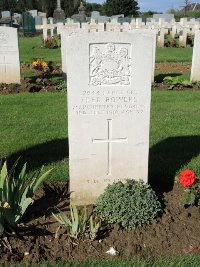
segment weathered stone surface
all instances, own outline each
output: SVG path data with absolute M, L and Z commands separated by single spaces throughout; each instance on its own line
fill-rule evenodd
M 192 64 L 191 73 L 191 81 L 193 82 L 200 81 L 200 30 L 196 31 L 195 34 L 194 44 L 193 51 Z
M 151 80 L 153 61 L 153 51 L 155 36 L 153 33 L 138 30 L 136 33 L 130 33 L 104 32 L 84 34 L 80 36 L 70 36 L 67 45 L 68 75 L 68 113 L 70 176 L 70 183 L 71 199 L 72 203 L 81 205 L 94 203 L 96 197 L 100 195 L 108 184 L 117 181 L 124 181 L 129 178 L 132 179 L 142 179 L 147 183 L 148 171 L 149 135 L 150 111 Z
M 14 83 L 20 83 L 20 68 L 19 53 L 18 42 L 17 29 L 9 27 L 0 27 L 0 83 L 8 83 L 6 84 Z

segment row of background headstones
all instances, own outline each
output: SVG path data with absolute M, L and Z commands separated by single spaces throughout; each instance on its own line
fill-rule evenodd
M 132 19 L 131 23 L 126 22 L 122 23 L 119 23 L 117 18 L 112 18 L 111 22 L 101 23 L 102 22 L 97 23 L 97 21 L 93 19 L 90 20 L 90 23 L 74 23 L 72 19 L 67 19 L 65 24 L 61 23 L 53 24 L 53 18 L 43 18 L 43 24 L 36 27 L 38 29 L 43 29 L 43 39 L 46 40 L 48 36 L 48 29 L 53 37 L 56 29 L 57 34 L 60 34 L 63 29 L 73 30 L 82 28 L 81 29 L 87 32 L 112 31 L 127 31 L 135 29 L 155 29 L 157 32 L 157 43 L 158 47 L 164 47 L 164 39 L 165 35 L 170 33 L 171 37 L 173 38 L 177 35 L 179 35 L 179 45 L 182 47 L 186 47 L 187 43 L 187 36 L 191 36 L 195 34 L 195 31 L 200 29 L 200 23 L 198 20 L 192 19 L 188 21 L 187 18 L 181 18 L 180 22 L 176 22 L 173 20 L 170 22 L 166 22 L 162 17 L 156 22 L 154 18 L 149 22 L 145 23 L 139 18 Z
M 0 27 L 1 32 L 0 53 L 0 70 L 1 68 L 0 75 L 0 82 L 11 83 L 20 83 L 20 73 L 19 52 L 17 34 L 17 30 L 9 27 Z M 193 56 L 193 61 L 191 75 L 191 81 L 200 81 L 200 50 L 199 48 L 200 44 L 199 31 L 196 31 L 195 38 L 195 42 Z M 72 34 L 83 34 L 85 31 L 81 28 L 72 29 L 68 30 L 62 28 L 60 29 L 61 37 L 61 47 L 62 63 L 62 67 L 63 73 L 67 74 L 67 70 L 66 53 L 65 48 L 68 36 Z M 152 74 L 152 82 L 154 75 L 154 71 Z M 154 56 L 154 65 L 155 63 L 155 54 Z M 104 31 L 103 28 L 99 31 Z M 156 47 L 156 40 L 155 45 Z M 99 25 L 101 24 L 96 24 Z M 13 36 L 12 34 L 13 31 Z
M 41 25 L 42 23 L 42 18 L 46 18 L 46 13 L 42 12 L 38 12 L 37 10 L 28 10 L 27 12 L 31 14 L 31 15 L 35 20 L 35 25 Z M 6 18 L 10 18 L 11 16 L 11 12 L 9 11 L 2 11 L 1 14 L 2 19 Z M 17 13 L 13 13 L 12 18 L 20 19 L 22 18 L 22 14 Z

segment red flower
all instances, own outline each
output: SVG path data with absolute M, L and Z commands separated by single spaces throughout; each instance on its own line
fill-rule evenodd
M 193 184 L 196 180 L 197 179 L 196 174 L 191 170 L 187 169 L 183 171 L 180 174 L 180 180 L 179 180 L 181 184 L 185 187 L 189 187 L 193 185 Z

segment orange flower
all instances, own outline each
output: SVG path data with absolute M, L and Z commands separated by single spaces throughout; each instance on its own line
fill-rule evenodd
M 44 61 L 41 63 L 42 67 L 48 67 L 48 64 Z
M 32 66 L 34 67 L 38 66 L 38 61 L 33 61 Z

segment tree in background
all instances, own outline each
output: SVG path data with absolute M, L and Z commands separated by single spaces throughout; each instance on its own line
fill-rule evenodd
M 176 14 L 177 12 L 178 11 L 174 8 L 170 8 L 168 11 L 167 9 L 167 13 L 170 14 Z
M 106 15 L 109 16 L 120 14 L 124 14 L 124 16 L 137 16 L 138 14 L 139 7 L 138 6 L 138 2 L 134 0 L 106 0 L 106 1 L 103 5 L 103 10 Z

